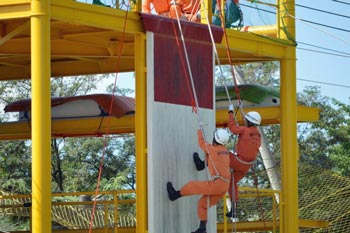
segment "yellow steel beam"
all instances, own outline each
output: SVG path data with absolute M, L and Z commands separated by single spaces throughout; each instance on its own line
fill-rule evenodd
M 148 220 L 147 218 L 148 214 L 147 199 L 148 201 L 147 190 L 147 105 L 146 101 L 147 99 L 146 64 L 146 35 L 142 33 L 135 35 L 135 48 L 136 54 L 135 58 L 136 78 L 136 85 L 135 89 L 136 93 L 136 114 L 135 118 L 136 152 L 136 184 L 137 188 L 136 193 L 137 198 L 136 201 L 136 214 L 137 224 L 136 233 L 143 233 L 148 232 Z
M 203 0 L 205 1 L 201 1 L 200 13 L 201 17 L 201 23 L 205 24 L 212 23 L 212 8 L 211 8 L 213 0 Z M 208 7 L 209 6 L 211 7 Z
M 9 1 L 1 1 L 0 4 L 0 19 L 3 20 L 13 19 L 20 18 L 26 18 L 30 17 L 32 13 L 31 10 L 30 0 L 13 0 Z
M 271 221 L 250 221 L 248 222 L 236 222 L 234 225 L 237 231 L 241 232 L 244 231 L 248 232 L 261 231 L 273 230 L 273 222 Z M 328 221 L 318 220 L 310 220 L 300 219 L 299 222 L 299 228 L 297 225 L 296 229 L 303 228 L 323 228 L 328 227 Z M 217 223 L 217 232 L 220 233 L 224 232 L 224 225 L 223 223 L 219 223 L 218 225 Z M 228 224 L 228 229 L 227 229 L 230 233 L 233 229 L 233 224 Z M 277 227 L 279 226 L 280 222 L 281 221 L 276 221 Z
M 273 229 L 273 221 L 251 221 L 249 222 L 236 222 L 235 224 L 236 230 L 240 232 L 243 231 L 249 232 L 256 231 L 264 231 Z M 323 228 L 328 227 L 329 223 L 327 221 L 317 220 L 311 220 L 299 219 L 299 228 Z M 90 231 L 81 229 L 71 230 L 67 229 L 65 230 L 53 230 L 52 233 L 87 233 Z M 131 228 L 118 228 L 118 233 L 136 233 L 136 228 L 129 227 Z M 109 228 L 105 229 L 101 228 L 99 229 L 94 229 L 93 233 L 114 233 L 113 228 Z M 217 233 L 221 233 L 224 232 L 224 223 L 217 223 Z M 232 224 L 228 224 L 228 230 L 230 233 L 233 229 Z M 30 233 L 26 231 L 21 231 L 17 232 L 12 230 L 12 233 Z M 277 226 L 279 223 L 277 220 Z
M 89 4 L 77 2 L 70 0 L 51 0 L 51 19 L 67 22 L 80 25 L 93 26 L 91 27 L 101 28 L 118 31 L 123 31 L 126 14 L 128 14 L 127 18 L 126 33 L 135 33 L 143 31 L 143 26 L 138 13 L 134 12 L 129 12 L 124 10 L 120 10 L 112 8 Z
M 281 120 L 281 116 L 280 107 L 257 107 L 255 108 L 247 107 L 243 110 L 246 112 L 251 111 L 256 111 L 260 113 L 262 117 L 262 125 L 279 124 L 280 124 Z M 302 106 L 298 106 L 297 109 L 297 116 L 298 122 L 314 122 L 319 120 L 319 109 L 317 108 Z M 216 122 L 217 126 L 222 126 L 227 124 L 228 115 L 227 113 L 227 109 L 223 109 L 221 110 L 217 110 L 216 113 Z M 237 114 L 237 119 L 241 125 L 242 123 L 243 125 L 242 117 L 239 111 Z
M 116 71 L 115 67 L 119 66 L 119 72 L 135 71 L 134 59 L 135 55 L 134 46 L 134 34 L 144 32 L 143 22 L 137 12 L 132 12 L 68 0 L 51 0 L 51 25 L 52 33 L 51 42 L 52 46 L 51 50 L 52 76 L 65 76 L 107 73 Z M 275 60 L 285 56 L 285 41 L 276 39 L 269 39 L 249 33 L 228 29 L 227 34 L 231 55 L 235 62 L 260 61 Z M 0 53 L 6 55 L 1 57 L 0 75 L 2 80 L 30 79 L 30 54 L 29 37 L 26 32 L 9 40 L 4 45 L 0 46 Z M 19 0 L 11 2 L 11 5 L 5 4 L 0 5 L 0 13 L 8 13 L 9 7 L 29 6 L 29 1 Z M 115 62 L 119 52 L 119 44 L 126 23 L 125 29 L 128 46 L 124 46 L 123 54 L 118 64 Z M 223 64 L 227 64 L 228 60 L 226 52 L 226 46 L 223 42 L 217 45 L 219 56 Z M 6 28 L 18 27 L 23 22 L 7 21 Z M 21 10 L 15 7 L 13 12 L 20 14 Z M 21 29 L 15 29 L 17 33 Z M 16 68 L 21 65 L 21 69 Z
M 117 66 L 118 68 L 118 72 L 123 72 L 134 71 L 134 62 L 133 64 L 134 59 L 133 57 L 123 58 L 123 57 L 118 61 L 114 58 L 107 58 L 100 60 L 96 61 L 90 60 L 79 60 L 59 61 L 53 62 L 52 67 L 52 77 L 63 76 L 69 76 L 75 73 L 75 75 L 94 74 L 106 73 L 110 73 L 117 72 Z M 80 72 L 75 72 L 78 70 Z M 1 67 L 0 70 L 1 72 Z
M 313 220 L 303 219 L 299 219 L 299 227 L 302 228 L 324 228 L 328 227 L 329 223 L 328 221 L 322 220 Z
M 60 119 L 52 120 L 52 137 L 64 136 L 95 135 L 108 133 L 112 134 L 135 133 L 135 121 L 134 116 L 131 115 L 119 118 L 111 117 L 111 119 L 107 119 L 108 117 L 101 118 L 99 117 L 92 118 Z M 0 140 L 30 139 L 31 135 L 30 130 L 30 124 L 24 121 L 22 122 L 16 122 L 0 123 Z M 262 125 L 276 124 L 280 124 L 280 111 L 279 107 L 262 107 L 260 108 L 245 108 L 245 111 L 258 111 L 262 116 Z M 319 109 L 305 106 L 298 106 L 297 111 L 298 122 L 314 122 L 319 120 Z M 216 110 L 216 122 L 217 126 L 221 126 L 227 124 L 227 109 Z M 238 115 L 238 119 L 240 120 L 242 116 Z M 110 120 L 110 125 L 106 124 Z M 240 123 L 244 123 L 241 120 Z
M 31 69 L 32 91 L 32 104 L 31 108 L 32 118 L 32 206 L 32 232 L 39 233 L 46 233 L 50 232 L 52 228 L 51 217 L 51 103 L 50 80 L 51 71 L 50 68 L 50 0 L 31 0 L 31 9 L 34 14 L 31 18 Z
M 27 21 L 25 22 L 21 25 L 17 27 L 13 30 L 4 36 L 0 39 L 0 45 L 4 44 L 6 42 L 23 31 L 24 30 L 29 28 L 30 27 L 30 23 L 31 22 Z
M 101 118 L 102 117 L 89 118 L 52 120 L 52 137 L 62 137 L 92 135 L 97 135 L 109 133 L 109 134 L 113 134 L 134 133 L 135 129 L 134 124 L 135 126 L 134 117 L 132 116 L 127 116 L 120 118 L 111 117 L 107 117 Z M 12 122 L 4 123 L 0 124 L 0 140 L 28 139 L 30 139 L 31 135 L 31 127 L 28 122 L 22 121 L 24 122 Z
M 284 41 L 276 38 L 272 39 L 265 38 L 260 36 L 248 33 L 244 33 L 234 30 L 225 30 L 228 38 L 228 46 L 231 50 L 231 56 L 235 58 L 235 53 L 244 53 L 245 55 L 249 55 L 250 59 L 255 59 L 253 58 L 258 57 L 264 58 L 265 61 L 268 58 L 279 59 L 285 57 L 285 49 L 286 45 Z M 225 59 L 226 55 L 226 47 L 227 49 L 226 43 L 224 38 L 221 43 L 222 44 L 217 44 L 217 48 L 219 55 L 220 59 Z
M 4 65 L 0 66 L 0 74 L 6 74 L 1 76 L 1 80 L 12 80 L 25 79 L 29 79 L 30 77 L 30 64 L 26 65 L 22 65 L 11 64 L 7 65 Z
M 264 25 L 262 26 L 244 26 L 242 30 L 243 31 L 245 32 L 249 32 L 261 35 L 269 36 L 274 38 L 278 38 L 277 34 L 278 30 L 276 25 Z
M 293 233 L 298 232 L 299 220 L 298 199 L 298 161 L 297 124 L 297 110 L 296 83 L 296 58 L 295 37 L 295 20 L 288 15 L 295 16 L 295 0 L 281 0 L 279 5 L 280 19 L 280 35 L 282 39 L 289 41 L 290 45 L 286 49 L 286 55 L 280 61 L 280 83 L 281 117 L 281 185 L 282 183 L 281 193 L 282 211 L 281 226 L 280 231 L 286 233 Z
M 64 230 L 53 230 L 49 232 L 56 233 L 90 233 L 89 229 L 66 229 Z M 114 229 L 112 228 L 96 228 L 91 232 L 96 233 L 115 233 Z M 136 228 L 131 228 L 133 227 L 128 228 L 122 227 L 124 228 L 119 228 L 118 226 L 118 233 L 136 233 Z M 11 233 L 31 233 L 33 232 L 25 231 L 11 231 Z

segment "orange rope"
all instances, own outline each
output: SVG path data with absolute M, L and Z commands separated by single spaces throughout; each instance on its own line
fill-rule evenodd
M 219 0 L 217 1 L 218 7 L 218 9 L 220 13 L 221 24 L 223 31 L 226 47 L 226 51 L 231 69 L 231 72 L 233 77 L 234 85 L 234 89 L 236 93 L 238 101 L 239 101 L 239 105 L 241 104 L 241 100 L 240 91 L 237 85 L 237 80 L 236 76 L 234 72 L 234 66 L 231 57 L 230 47 L 229 46 L 226 31 L 225 24 L 225 20 L 223 16 L 222 11 L 221 1 Z
M 220 0 L 217 2 L 220 14 L 221 24 L 223 30 L 226 47 L 226 50 L 231 69 L 231 72 L 233 76 L 234 85 L 235 87 L 234 89 L 236 93 L 239 105 L 241 108 L 241 112 L 242 110 L 242 103 L 240 93 L 240 91 L 237 85 L 237 78 L 234 72 L 234 68 L 233 63 L 231 57 L 228 40 L 226 32 L 225 23 L 223 15 L 221 12 L 221 2 Z M 255 173 L 255 168 L 253 165 L 253 173 L 254 181 L 257 193 L 259 204 L 259 208 L 261 213 L 262 219 L 262 220 L 264 223 L 265 230 L 267 230 L 266 222 L 265 221 L 264 212 L 262 207 L 261 198 L 258 186 L 258 179 Z
M 92 232 L 94 217 L 96 209 L 96 205 L 97 201 L 96 197 L 97 197 L 99 190 L 102 173 L 103 166 L 105 154 L 109 139 L 110 138 L 106 137 L 105 136 L 104 145 L 101 158 L 99 171 L 98 176 L 95 193 L 95 199 L 93 203 L 92 213 L 91 215 L 89 227 L 89 233 L 91 233 Z M 128 10 L 126 10 L 126 11 L 123 28 L 122 37 L 119 49 L 119 53 L 117 61 L 116 73 L 116 77 L 115 77 L 113 89 L 112 94 L 114 96 L 117 86 L 118 73 L 120 69 L 120 62 L 121 56 L 123 49 L 123 43 L 125 38 L 126 26 L 128 14 Z M 108 120 L 107 119 L 106 135 L 109 135 L 109 132 L 111 124 L 111 118 L 107 118 Z M 113 107 L 114 98 L 112 98 L 111 101 L 109 109 L 109 115 L 111 115 Z M 129 7 L 131 2 L 128 2 L 129 5 L 126 7 Z
M 183 49 L 181 49 L 179 38 L 178 38 L 179 36 L 176 30 L 176 27 L 173 20 L 172 19 L 172 23 L 174 34 L 176 39 L 176 43 L 179 51 L 181 64 L 184 72 L 187 86 L 188 92 L 190 93 L 192 109 L 193 112 L 197 113 L 198 111 L 195 101 L 194 96 L 194 92 L 193 94 L 189 78 L 188 69 L 186 69 L 185 61 L 184 60 Z

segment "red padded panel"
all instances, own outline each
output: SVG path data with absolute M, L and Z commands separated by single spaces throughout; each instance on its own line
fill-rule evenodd
M 192 89 L 190 76 L 182 46 L 178 47 L 175 39 L 168 38 L 157 35 L 155 35 L 154 46 L 154 52 L 155 56 L 154 63 L 154 85 L 155 101 L 177 104 L 192 106 L 194 94 L 191 97 Z M 213 108 L 213 65 L 212 50 L 211 46 L 193 42 L 187 42 L 186 47 L 189 58 L 190 67 L 195 87 L 196 94 L 198 101 L 199 107 L 211 109 Z M 183 58 L 184 67 L 182 64 L 181 53 Z M 185 72 L 188 74 L 186 78 Z

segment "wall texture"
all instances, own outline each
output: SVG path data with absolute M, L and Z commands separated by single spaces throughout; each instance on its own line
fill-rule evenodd
M 194 96 L 198 97 L 200 119 L 206 124 L 204 128 L 205 137 L 207 141 L 212 142 L 212 135 L 215 125 L 213 74 L 213 54 L 210 46 L 196 43 L 197 42 L 186 43 L 189 56 L 191 70 L 195 84 L 196 94 L 192 92 L 187 66 L 183 66 L 181 50 L 178 46 L 174 38 L 168 38 L 160 34 L 147 32 L 147 109 L 148 171 L 148 220 L 150 233 L 184 233 L 193 231 L 198 228 L 197 203 L 200 196 L 183 197 L 174 202 L 169 201 L 166 189 L 166 182 L 171 181 L 176 189 L 180 189 L 187 181 L 197 179 L 206 180 L 208 176 L 206 171 L 196 171 L 192 155 L 197 150 L 203 159 L 203 153 L 197 144 L 197 132 L 198 126 L 197 115 L 193 112 Z M 216 232 L 216 210 L 214 206 L 209 210 L 207 232 Z

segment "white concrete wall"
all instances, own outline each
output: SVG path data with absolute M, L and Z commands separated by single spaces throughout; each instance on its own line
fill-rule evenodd
M 173 182 L 175 188 L 178 189 L 188 181 L 195 179 L 200 179 L 204 180 L 208 178 L 206 170 L 198 172 L 195 167 L 192 155 L 196 150 L 203 157 L 203 152 L 199 149 L 197 141 L 197 131 L 198 127 L 197 116 L 192 111 L 192 106 L 180 105 L 154 101 L 154 69 L 153 65 L 154 56 L 152 51 L 153 45 L 153 33 L 147 32 L 147 93 L 148 97 L 147 104 L 147 111 L 148 169 L 148 221 L 150 233 L 185 233 L 193 231 L 198 228 L 199 220 L 197 214 L 197 202 L 200 196 L 183 197 L 174 202 L 169 200 L 165 184 L 169 181 Z M 200 108 L 199 113 L 202 121 L 208 125 L 204 127 L 206 140 L 212 142 L 212 135 L 215 125 L 215 111 L 212 109 L 204 109 Z M 214 207 L 209 210 L 208 219 L 207 231 L 211 233 L 216 232 L 216 209 Z

